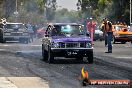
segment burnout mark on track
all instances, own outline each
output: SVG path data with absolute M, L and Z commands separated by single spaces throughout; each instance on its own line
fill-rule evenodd
M 17 46 L 42 46 L 40 45 L 33 45 L 22 44 L 20 45 Z M 15 45 L 5 44 L 3 45 L 1 46 L 13 46 Z

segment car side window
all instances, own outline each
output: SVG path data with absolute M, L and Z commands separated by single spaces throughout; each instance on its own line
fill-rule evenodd
M 57 28 L 54 27 L 52 30 L 52 35 L 55 35 L 55 37 L 58 33 Z

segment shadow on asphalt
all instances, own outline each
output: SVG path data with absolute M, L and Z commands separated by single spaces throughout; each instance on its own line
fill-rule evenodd
M 8 41 L 4 43 L 0 43 L 1 44 L 10 44 L 8 45 L 13 44 L 27 44 L 25 43 L 21 43 L 18 41 Z M 28 44 L 30 44 L 29 42 Z
M 79 61 L 75 59 L 72 58 L 68 59 L 70 58 L 66 59 L 68 58 L 61 59 L 57 59 L 59 58 L 55 59 L 53 63 L 50 63 L 51 64 L 90 64 L 88 62 L 84 60 L 85 61 Z M 44 62 L 49 63 L 49 62 L 48 61 L 44 61 Z M 41 60 L 43 61 L 42 58 Z
M 58 57 L 60 58 L 57 57 L 55 58 L 53 63 L 50 63 L 51 64 L 89 64 L 87 60 L 85 59 L 87 58 L 83 58 L 83 60 L 78 60 L 74 58 L 70 58 Z M 32 59 L 31 58 L 33 59 L 42 61 L 46 63 L 49 63 L 48 61 L 44 61 L 41 56 L 41 55 L 36 54 L 38 55 L 34 55 L 34 53 L 27 53 L 17 52 L 16 54 L 22 57 L 28 58 Z

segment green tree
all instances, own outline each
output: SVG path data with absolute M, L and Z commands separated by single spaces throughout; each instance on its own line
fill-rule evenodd
M 40 12 L 44 12 L 45 10 L 47 20 L 50 21 L 52 21 L 54 19 L 56 7 L 56 0 L 37 0 L 39 6 Z
M 53 21 L 58 22 L 77 22 L 81 20 L 81 18 L 78 13 L 79 12 L 72 10 L 74 11 L 69 11 L 65 8 L 64 8 L 60 10 L 58 10 L 56 11 L 55 20 Z
M 113 9 L 110 15 L 110 17 L 112 20 L 118 22 L 116 21 L 121 21 L 126 23 L 129 24 L 129 19 L 130 15 L 128 14 L 130 14 L 129 9 L 129 0 L 113 0 L 113 2 L 112 9 Z
M 129 10 L 129 0 L 82 0 L 81 5 L 82 9 L 82 13 L 86 13 L 87 12 L 88 14 L 88 9 L 85 7 L 92 6 L 92 16 L 101 21 L 102 18 L 105 17 L 109 18 L 110 20 L 114 22 L 121 21 L 126 23 L 129 24 L 129 16 L 130 18 L 129 13 L 130 13 Z

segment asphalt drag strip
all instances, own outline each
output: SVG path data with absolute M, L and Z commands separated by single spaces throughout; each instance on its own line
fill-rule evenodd
M 126 70 L 128 69 L 122 66 L 123 67 L 121 67 L 116 64 L 114 64 L 110 62 L 108 62 L 100 58 L 97 58 L 96 55 L 94 59 L 94 63 L 93 65 L 82 62 L 72 62 L 76 60 L 59 60 L 57 64 L 55 62 L 54 64 L 50 64 L 42 62 L 43 63 L 45 68 L 41 67 L 40 68 L 36 67 L 38 65 L 31 66 L 29 67 L 33 67 L 38 68 L 33 70 L 34 72 L 38 72 L 35 74 L 44 73 L 41 77 L 43 78 L 47 78 L 45 79 L 48 80 L 52 83 L 54 83 L 54 86 L 58 86 L 59 85 L 55 83 L 60 81 L 61 81 L 60 85 L 59 86 L 62 87 L 62 85 L 66 85 L 70 88 L 71 84 L 73 88 L 80 88 L 81 86 L 80 81 L 77 81 L 79 76 L 82 74 L 80 72 L 82 67 L 85 66 L 86 70 L 88 70 L 90 75 L 90 78 L 93 79 L 131 79 L 132 75 L 131 74 L 131 68 L 130 70 Z M 32 58 L 37 59 L 37 60 L 42 58 L 41 53 L 41 51 L 36 51 L 38 52 L 32 51 L 18 51 L 20 52 L 16 52 L 21 56 L 23 56 L 27 58 Z M 49 72 L 45 74 L 49 74 L 47 76 L 45 75 L 44 77 L 45 71 Z M 122 88 L 130 88 L 128 87 L 121 87 Z M 72 83 L 68 82 L 71 81 L 72 81 Z M 60 79 L 60 80 L 56 80 L 56 79 Z M 100 87 L 96 87 L 94 88 L 98 88 Z M 113 88 L 115 87 L 111 87 L 109 88 Z M 120 87 L 116 87 L 116 88 L 120 88 Z M 61 80 L 63 79 L 65 79 L 66 80 Z M 53 85 L 52 88 L 54 88 Z M 56 88 L 58 87 L 54 87 Z M 66 88 L 65 86 L 64 88 Z M 102 86 L 101 88 L 103 88 Z

